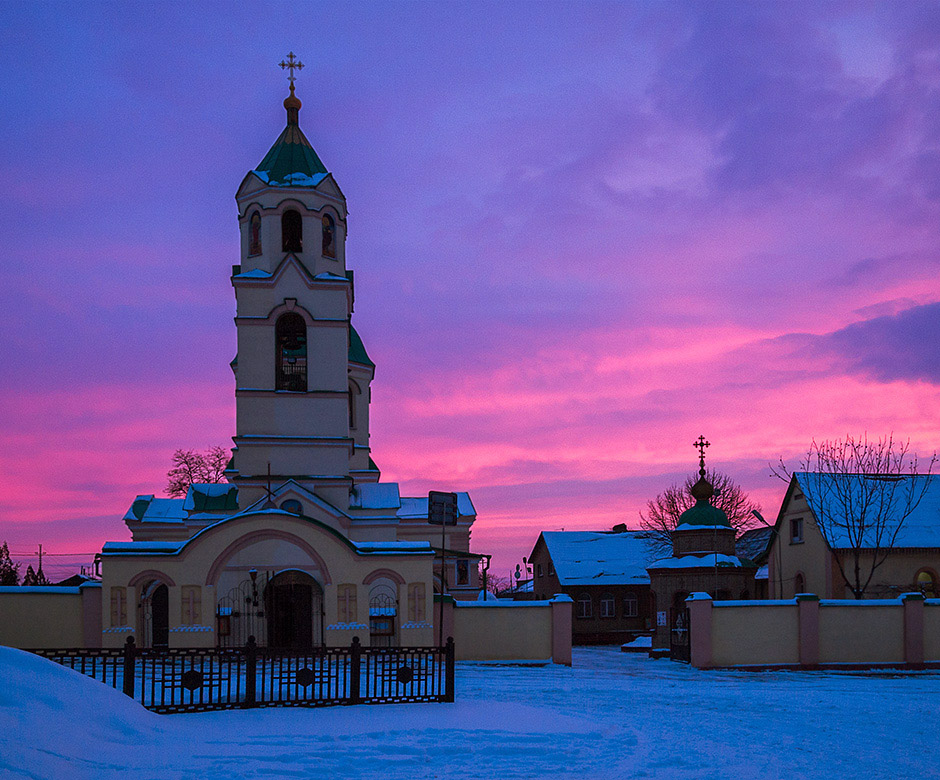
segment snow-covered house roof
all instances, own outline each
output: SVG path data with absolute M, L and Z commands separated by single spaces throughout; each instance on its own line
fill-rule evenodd
M 751 529 L 745 532 L 736 540 L 735 549 L 737 556 L 761 563 L 769 548 L 774 534 L 774 528 L 770 526 Z
M 906 512 L 905 504 L 909 495 L 923 496 L 912 513 L 904 520 L 893 545 L 894 548 L 940 548 L 940 475 L 908 475 L 883 477 L 858 474 L 823 474 L 808 472 L 795 472 L 788 495 L 793 495 L 795 485 L 799 488 L 817 519 L 824 513 L 830 518 L 827 528 L 828 543 L 836 550 L 855 547 L 849 536 L 850 529 L 857 530 L 857 520 L 868 495 L 877 494 L 887 480 L 894 486 L 893 496 L 887 504 L 887 515 L 894 522 Z M 862 548 L 875 546 L 874 533 L 866 533 L 862 539 Z M 876 509 L 869 500 L 869 513 Z M 885 491 L 881 496 L 887 496 L 890 491 Z
M 547 532 L 540 534 L 550 554 L 557 577 L 562 585 L 625 584 L 648 584 L 650 580 L 646 569 L 653 556 L 648 538 L 644 532 L 632 531 L 617 533 L 570 531 Z

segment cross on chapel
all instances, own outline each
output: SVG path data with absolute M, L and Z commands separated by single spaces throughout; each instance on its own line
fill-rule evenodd
M 700 450 L 700 475 L 704 477 L 705 475 L 705 448 L 710 447 L 710 442 L 706 441 L 704 436 L 702 434 L 693 444 L 693 446 Z

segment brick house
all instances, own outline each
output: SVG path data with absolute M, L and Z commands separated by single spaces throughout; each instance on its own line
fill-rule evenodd
M 532 567 L 533 595 L 535 599 L 546 599 L 557 593 L 564 593 L 574 600 L 574 617 L 572 627 L 573 644 L 599 644 L 628 642 L 651 629 L 650 580 L 646 568 L 652 556 L 645 534 L 637 531 L 607 532 L 541 532 L 528 560 Z

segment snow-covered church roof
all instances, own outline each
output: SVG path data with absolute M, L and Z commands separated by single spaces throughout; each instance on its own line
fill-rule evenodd
M 548 550 L 561 585 L 582 585 L 649 584 L 650 580 L 646 568 L 653 557 L 645 532 L 629 531 L 617 533 L 570 531 L 544 532 L 540 535 Z

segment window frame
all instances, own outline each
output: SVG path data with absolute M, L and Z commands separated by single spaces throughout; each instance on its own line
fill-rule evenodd
M 635 618 L 639 617 L 639 597 L 635 592 L 631 591 L 625 593 L 622 599 L 623 615 L 624 618 Z M 628 604 L 633 605 L 628 608 Z
M 790 544 L 801 544 L 805 541 L 804 534 L 804 517 L 795 517 L 790 519 Z
M 613 594 L 608 592 L 601 595 L 599 603 L 599 617 L 602 619 L 615 619 L 617 611 L 616 608 L 616 600 Z
M 589 593 L 583 593 L 578 596 L 578 600 L 576 602 L 576 619 L 593 619 L 593 600 Z M 587 605 L 586 610 L 584 607 L 585 603 Z

